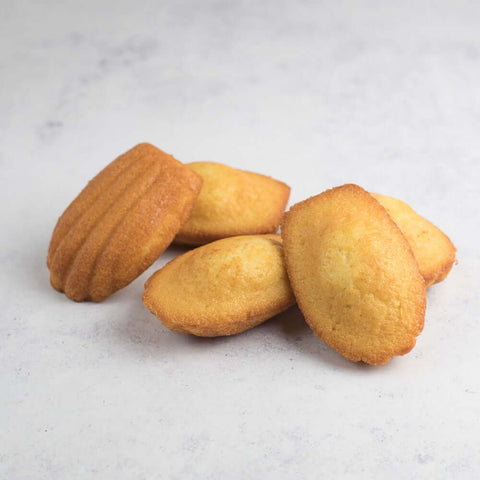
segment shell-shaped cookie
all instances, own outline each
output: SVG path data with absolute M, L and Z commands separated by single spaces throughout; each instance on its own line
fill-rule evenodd
M 112 162 L 93 178 L 59 218 L 51 239 L 47 261 L 52 286 L 70 298 L 77 301 L 89 300 L 100 301 L 127 285 L 152 264 L 171 242 L 178 231 L 190 214 L 201 187 L 201 178 L 174 158 L 149 144 L 139 144 Z
M 392 197 L 372 193 L 371 195 L 383 206 L 404 234 L 410 245 L 417 261 L 427 287 L 444 280 L 451 270 L 455 260 L 456 249 L 448 237 L 437 227 L 414 211 L 407 203 Z
M 203 181 L 202 189 L 194 207 L 192 214 L 175 238 L 175 242 L 180 244 L 199 245 L 223 238 L 238 235 L 275 233 L 277 229 L 289 198 L 290 188 L 284 183 L 264 175 L 240 170 L 222 164 L 211 162 L 195 162 L 187 165 L 202 177 Z
M 143 300 L 146 307 L 160 319 L 167 328 L 180 333 L 190 333 L 198 336 L 211 337 L 237 334 L 257 325 L 279 313 L 295 303 L 284 265 L 281 243 L 271 235 L 260 236 L 258 235 L 233 237 L 216 241 L 187 252 L 173 260 L 157 272 L 146 282 Z
M 293 206 L 286 215 L 282 227 L 282 237 L 288 274 L 299 306 L 312 330 L 324 341 L 348 359 L 376 365 L 385 363 L 395 355 L 402 355 L 410 351 L 423 328 L 426 299 L 425 283 L 409 245 L 402 233 L 384 209 L 373 197 L 357 185 L 345 185 L 327 191 Z

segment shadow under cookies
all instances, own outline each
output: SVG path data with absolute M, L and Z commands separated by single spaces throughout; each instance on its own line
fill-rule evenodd
M 125 304 L 125 315 L 116 322 L 115 331 L 135 355 L 172 356 L 195 350 L 203 354 L 219 351 L 224 352 L 226 348 L 239 355 L 251 344 L 253 352 L 259 348 L 271 351 L 273 355 L 278 355 L 279 359 L 287 353 L 294 352 L 298 356 L 308 356 L 319 362 L 319 368 L 326 364 L 336 370 L 365 371 L 371 372 L 376 369 L 361 362 L 357 363 L 349 361 L 327 345 L 315 335 L 305 321 L 301 312 L 296 305 L 258 326 L 241 334 L 229 336 L 208 338 L 181 334 L 168 330 L 141 302 L 142 281 L 137 284 L 129 286 L 122 295 L 116 295 L 110 300 Z
M 363 363 L 357 363 L 347 360 L 316 336 L 307 324 L 302 313 L 296 304 L 294 306 L 265 323 L 264 326 L 270 330 L 299 355 L 312 357 L 321 364 L 328 364 L 336 369 L 357 370 L 367 370 L 371 367 Z M 257 327 L 262 329 L 263 326 Z

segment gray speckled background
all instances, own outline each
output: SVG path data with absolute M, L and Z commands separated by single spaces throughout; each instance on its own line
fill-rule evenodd
M 11 480 L 76 479 L 316 479 L 320 478 L 471 479 L 480 477 L 479 221 L 480 177 L 480 3 L 475 1 L 296 1 L 82 1 L 47 1 L 3 1 L 0 19 L 0 313 L 0 477 Z M 448 279 L 430 290 L 425 328 L 413 352 L 378 369 L 349 363 L 313 336 L 296 308 L 240 336 L 206 341 L 170 333 L 143 307 L 140 298 L 145 279 L 180 250 L 171 250 L 137 281 L 101 304 L 74 304 L 50 288 L 45 264 L 46 250 L 56 219 L 89 178 L 116 156 L 140 141 L 150 141 L 184 161 L 208 159 L 272 175 L 292 185 L 291 204 L 339 183 L 356 182 L 370 190 L 401 197 L 447 232 L 458 248 L 459 264 Z

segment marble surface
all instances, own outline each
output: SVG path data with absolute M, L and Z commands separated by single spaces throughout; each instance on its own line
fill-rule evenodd
M 0 217 L 0 479 L 307 479 L 330 478 L 355 479 L 471 479 L 480 477 L 480 284 L 479 227 L 480 181 L 480 2 L 470 1 L 340 1 L 336 2 L 238 1 L 29 1 L 3 2 L 0 20 Z M 91 176 L 119 154 L 141 141 L 150 141 L 185 162 L 208 159 L 275 176 L 292 185 L 291 204 L 335 185 L 351 182 L 404 199 L 448 233 L 458 248 L 459 264 L 446 281 L 429 290 L 426 326 L 413 352 L 378 368 L 350 363 L 315 338 L 295 308 L 257 328 L 236 337 L 205 340 L 169 333 L 141 304 L 142 285 L 151 273 L 182 250 L 170 249 L 142 277 L 101 304 L 75 304 L 50 288 L 45 260 L 51 232 L 59 215 Z

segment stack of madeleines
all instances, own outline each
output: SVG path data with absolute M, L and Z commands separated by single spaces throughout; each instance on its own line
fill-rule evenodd
M 336 187 L 296 204 L 284 213 L 291 189 L 284 183 L 264 175 L 238 170 L 219 163 L 197 162 L 185 165 L 150 144 L 139 144 L 112 162 L 93 178 L 59 218 L 51 239 L 47 261 L 52 286 L 74 301 L 100 301 L 129 284 L 152 264 L 172 242 L 197 247 L 177 257 L 151 276 L 145 284 L 143 303 L 169 329 L 181 333 L 210 337 L 237 334 L 254 327 L 297 303 L 307 322 L 315 334 L 349 360 L 379 365 L 411 350 L 423 328 L 426 303 L 426 288 L 446 278 L 455 260 L 455 248 L 447 236 L 403 202 L 392 197 L 371 193 L 354 184 Z M 276 234 L 281 223 L 281 235 Z

